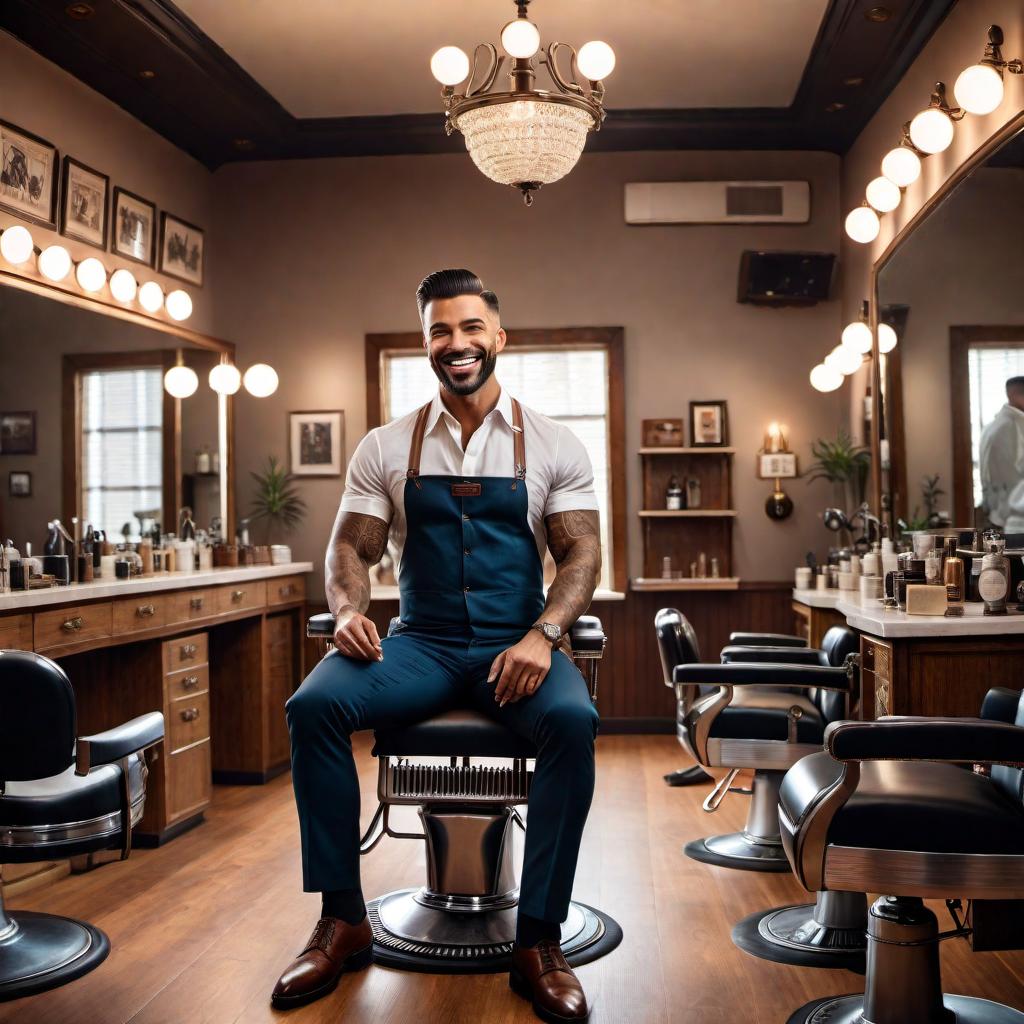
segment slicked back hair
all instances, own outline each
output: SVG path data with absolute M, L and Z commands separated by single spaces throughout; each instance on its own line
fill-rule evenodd
M 1017 394 L 1024 393 L 1024 376 L 1016 376 L 1008 379 L 1005 385 L 1006 391 L 1008 395 L 1012 392 Z
M 479 277 L 468 269 L 442 269 L 427 275 L 417 288 L 416 297 L 420 317 L 422 321 L 427 304 L 436 299 L 446 299 L 464 295 L 478 295 L 492 312 L 499 314 L 499 303 L 496 294 L 492 291 L 485 289 Z

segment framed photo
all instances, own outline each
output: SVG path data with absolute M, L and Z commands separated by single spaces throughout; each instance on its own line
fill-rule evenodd
M 47 227 L 57 228 L 58 152 L 52 144 L 7 122 L 0 121 L 0 206 L 24 220 Z
M 32 488 L 31 473 L 27 471 L 11 471 L 9 474 L 9 495 L 12 497 L 30 497 L 32 493 Z
M 289 424 L 290 472 L 297 476 L 339 476 L 342 472 L 342 461 L 345 444 L 344 433 L 344 411 L 301 411 L 289 413 Z
M 794 478 L 798 476 L 798 468 L 797 457 L 795 453 L 784 452 L 770 453 L 763 452 L 758 454 L 758 476 L 762 479 L 771 479 Z
M 0 455 L 36 455 L 36 412 L 0 412 Z
M 63 164 L 60 230 L 63 235 L 89 244 L 101 249 L 106 250 L 109 213 L 109 181 L 108 177 L 65 155 Z
M 161 215 L 160 250 L 160 264 L 159 269 L 163 273 L 200 287 L 203 283 L 204 269 L 204 231 L 162 210 Z
M 116 185 L 113 191 L 113 228 L 111 232 L 111 251 L 115 254 L 151 267 L 155 267 L 156 241 L 156 205 Z
M 726 401 L 693 401 L 689 403 L 690 417 L 691 445 L 695 447 L 712 446 L 723 446 L 728 444 L 727 415 Z
M 680 447 L 684 445 L 684 422 L 682 418 L 664 418 L 662 419 L 643 419 L 642 424 L 643 447 Z

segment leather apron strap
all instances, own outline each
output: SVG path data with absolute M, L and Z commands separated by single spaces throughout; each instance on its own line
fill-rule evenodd
M 420 465 L 422 447 L 426 425 L 432 403 L 429 402 L 420 409 L 415 422 L 411 440 L 407 475 L 407 479 L 411 479 L 417 488 L 421 487 L 418 477 Z

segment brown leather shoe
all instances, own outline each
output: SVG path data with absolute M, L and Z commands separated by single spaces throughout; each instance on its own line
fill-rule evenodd
M 557 941 L 545 939 L 533 947 L 513 946 L 510 986 L 518 995 L 531 1002 L 535 1015 L 549 1024 L 573 1024 L 589 1020 L 589 1010 L 582 986 L 567 962 Z
M 354 926 L 334 917 L 324 917 L 319 920 L 307 945 L 280 977 L 273 991 L 271 1001 L 273 1006 L 280 1009 L 289 1009 L 311 1002 L 333 991 L 343 973 L 364 968 L 371 963 L 373 936 L 368 918 Z

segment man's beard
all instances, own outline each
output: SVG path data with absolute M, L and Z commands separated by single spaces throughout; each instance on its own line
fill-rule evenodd
M 493 350 L 469 349 L 459 353 L 447 353 L 444 358 L 449 359 L 473 354 L 481 356 L 476 375 L 465 380 L 457 381 L 452 379 L 444 362 L 436 360 L 432 356 L 428 356 L 429 363 L 442 387 L 452 395 L 467 396 L 477 392 L 488 380 L 495 370 L 497 353 Z

